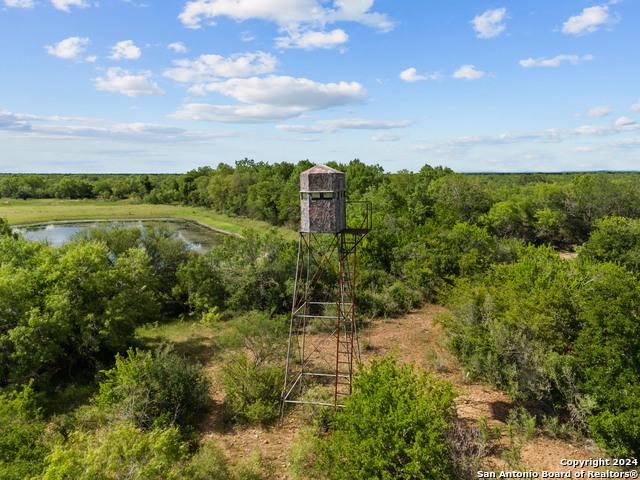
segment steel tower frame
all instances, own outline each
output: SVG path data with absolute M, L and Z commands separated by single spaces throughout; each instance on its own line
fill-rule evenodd
M 344 398 L 351 394 L 354 364 L 360 362 L 359 344 L 355 314 L 357 247 L 372 227 L 372 213 L 371 202 L 347 202 L 347 206 L 361 205 L 362 214 L 356 228 L 346 228 L 337 233 L 327 234 L 308 232 L 300 232 L 286 365 L 284 385 L 281 397 L 281 420 L 286 404 L 305 404 L 329 406 L 336 408 L 344 406 Z M 333 388 L 333 403 L 303 398 L 307 387 L 318 384 Z

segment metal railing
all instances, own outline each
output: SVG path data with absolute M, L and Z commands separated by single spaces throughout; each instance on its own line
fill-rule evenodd
M 346 201 L 346 229 L 371 230 L 372 228 L 372 221 L 373 217 L 372 212 L 372 201 Z

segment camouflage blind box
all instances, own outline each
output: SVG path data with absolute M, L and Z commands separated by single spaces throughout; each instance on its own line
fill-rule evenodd
M 301 224 L 301 231 L 313 233 L 337 233 L 346 228 L 346 207 L 345 174 L 338 170 L 322 165 L 318 165 L 300 174 Z

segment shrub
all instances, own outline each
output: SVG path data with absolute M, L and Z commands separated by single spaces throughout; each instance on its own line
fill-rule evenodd
M 214 247 L 202 256 L 193 257 L 178 269 L 177 276 L 179 283 L 175 289 L 175 293 L 183 293 L 187 299 L 187 303 L 194 313 L 201 314 L 216 306 L 243 312 L 252 308 L 273 314 L 289 312 L 292 289 L 291 278 L 295 275 L 296 255 L 295 244 L 286 242 L 274 229 L 263 236 L 247 230 L 243 232 L 243 238 L 227 236 L 223 244 Z
M 231 476 L 228 469 L 225 454 L 211 441 L 204 443 L 189 461 L 183 470 L 182 475 L 185 480 L 231 480 Z
M 248 355 L 248 359 L 257 366 L 261 364 L 284 359 L 286 352 L 286 340 L 288 332 L 288 318 L 283 316 L 271 318 L 267 314 L 256 311 L 251 311 L 239 316 L 223 324 L 218 324 L 217 328 L 222 328 L 223 332 L 217 337 L 215 343 L 220 350 L 226 351 L 244 348 Z
M 115 224 L 93 227 L 81 230 L 72 237 L 76 242 L 96 241 L 105 244 L 109 252 L 110 258 L 116 259 L 127 253 L 131 249 L 140 249 L 144 251 L 148 264 L 152 271 L 152 285 L 157 298 L 163 305 L 163 314 L 168 315 L 179 312 L 183 307 L 181 300 L 173 291 L 178 286 L 179 280 L 177 274 L 180 268 L 187 263 L 190 257 L 187 245 L 173 232 L 166 227 L 159 223 L 152 226 L 147 226 L 143 229 L 137 228 L 129 228 L 123 224 Z M 178 289 L 175 293 L 180 293 Z
M 174 426 L 144 431 L 128 422 L 121 423 L 116 422 L 105 429 L 100 429 L 89 433 L 80 431 L 73 431 L 67 443 L 56 446 L 47 460 L 48 464 L 41 477 L 42 480 L 60 480 L 72 478 L 76 480 L 110 480 L 116 478 L 125 478 L 135 480 L 141 480 L 161 478 L 167 480 L 180 478 L 179 467 L 186 458 L 188 445 L 181 441 L 179 430 Z
M 468 426 L 456 419 L 451 427 L 446 430 L 445 435 L 445 440 L 447 444 L 448 454 L 451 459 L 452 465 L 452 472 L 451 477 L 457 480 L 461 480 L 477 478 L 477 473 L 480 469 L 482 461 L 488 453 L 489 449 L 487 434 L 488 430 L 483 430 L 476 426 Z
M 368 369 L 362 369 L 354 380 L 354 392 L 346 401 L 346 406 L 333 413 L 330 423 L 332 433 L 319 444 L 319 456 L 316 468 L 331 479 L 440 479 L 451 478 L 452 463 L 448 455 L 448 448 L 442 433 L 452 425 L 455 393 L 450 383 L 437 381 L 423 373 L 415 374 L 413 364 L 399 365 L 394 357 L 386 357 L 379 361 L 373 360 Z
M 40 418 L 40 413 L 34 402 L 31 383 L 22 388 L 19 393 L 11 395 L 4 394 L 0 395 L 0 456 L 0 480 L 19 480 L 30 477 L 40 472 L 44 466 L 44 459 L 50 450 L 44 439 L 45 424 Z
M 520 260 L 512 265 L 499 265 L 481 281 L 458 281 L 451 296 L 452 313 L 441 320 L 449 329 L 452 348 L 472 375 L 483 377 L 505 390 L 513 397 L 544 409 L 565 415 L 574 427 L 583 432 L 590 430 L 601 447 L 616 455 L 640 456 L 640 387 L 640 338 L 637 333 L 640 316 L 640 289 L 637 275 L 616 264 L 595 262 L 592 256 L 584 256 L 578 261 L 569 262 L 561 259 L 548 247 L 528 247 L 521 250 Z
M 155 359 L 148 352 L 134 351 L 130 348 L 127 352 L 127 358 L 116 356 L 116 366 L 112 369 L 104 372 L 106 378 L 100 385 L 100 392 L 95 401 L 100 404 L 112 405 L 126 417 L 139 426 L 148 428 L 156 421 L 163 421 L 184 426 L 192 424 L 208 401 L 209 382 L 199 365 L 194 365 L 164 349 Z
M 586 410 L 587 421 L 597 441 L 616 455 L 639 457 L 640 453 L 640 339 L 638 333 L 638 323 L 640 319 L 640 290 L 638 278 L 615 265 L 603 263 L 594 274 L 594 278 L 582 294 L 582 315 L 585 321 L 576 343 L 576 354 L 582 373 L 580 387 L 593 401 L 589 403 L 588 398 L 583 399 L 581 407 Z
M 226 394 L 226 406 L 232 418 L 237 421 L 245 421 L 251 423 L 265 423 L 273 420 L 278 417 L 281 391 L 284 380 L 284 371 L 279 367 L 257 364 L 249 360 L 246 354 L 236 354 L 231 356 L 222 368 L 223 372 L 223 384 Z

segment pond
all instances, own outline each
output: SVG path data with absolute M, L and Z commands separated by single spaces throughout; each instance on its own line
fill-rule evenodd
M 129 228 L 143 228 L 147 226 L 154 226 L 159 224 L 175 233 L 176 237 L 180 239 L 193 251 L 204 252 L 215 246 L 223 243 L 225 235 L 188 221 L 180 220 L 128 220 L 126 221 L 101 221 L 69 223 L 47 223 L 13 228 L 28 240 L 39 241 L 45 240 L 56 247 L 67 243 L 74 234 L 83 229 L 100 225 L 124 225 Z

